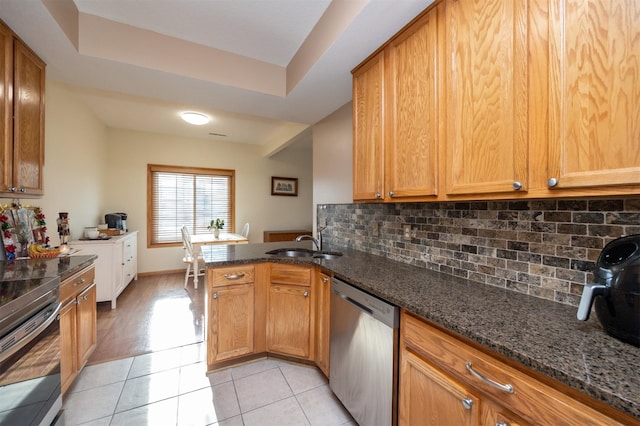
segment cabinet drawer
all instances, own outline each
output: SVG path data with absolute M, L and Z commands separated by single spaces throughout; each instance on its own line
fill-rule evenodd
M 271 266 L 270 279 L 271 283 L 286 284 L 306 286 L 310 286 L 311 278 L 311 268 L 279 264 L 272 264 Z
M 95 281 L 95 268 L 93 265 L 66 279 L 61 283 L 60 292 L 60 300 L 64 303 L 69 299 L 74 297 Z
M 255 271 L 253 265 L 238 265 L 236 266 L 212 269 L 209 273 L 213 276 L 211 280 L 213 287 L 227 286 L 254 282 L 255 278 Z
M 554 424 L 615 425 L 619 423 L 590 407 L 514 368 L 430 326 L 419 319 L 405 313 L 401 327 L 405 327 L 403 345 L 432 363 L 467 385 L 478 390 L 528 421 L 537 424 Z M 496 385 L 511 385 L 513 392 L 499 389 Z M 470 368 L 477 374 L 484 376 L 484 380 L 473 373 Z M 488 380 L 494 381 L 495 385 L 491 385 Z

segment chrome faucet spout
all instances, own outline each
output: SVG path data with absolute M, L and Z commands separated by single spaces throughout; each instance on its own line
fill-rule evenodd
M 311 240 L 314 244 L 317 250 L 321 250 L 320 246 L 318 242 L 313 236 L 309 235 L 301 235 L 297 237 L 296 236 L 296 241 L 299 242 L 303 240 Z

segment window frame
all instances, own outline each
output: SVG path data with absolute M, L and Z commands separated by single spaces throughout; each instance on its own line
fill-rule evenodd
M 153 192 L 153 173 L 160 172 L 195 175 L 212 176 L 230 176 L 230 181 L 231 202 L 230 211 L 230 216 L 232 219 L 231 227 L 229 232 L 235 233 L 235 203 L 236 199 L 235 190 L 235 170 L 231 169 L 225 169 L 170 165 L 148 164 L 147 167 L 147 248 L 161 248 L 182 246 L 182 241 L 167 243 L 152 243 L 153 217 L 153 207 L 154 203 Z

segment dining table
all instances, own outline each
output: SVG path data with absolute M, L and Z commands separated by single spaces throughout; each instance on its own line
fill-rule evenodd
M 197 288 L 198 280 L 198 275 L 197 271 L 199 271 L 198 259 L 203 245 L 218 245 L 241 244 L 248 244 L 248 238 L 240 234 L 232 233 L 221 233 L 216 237 L 213 233 L 195 234 L 189 236 L 193 251 L 193 270 L 197 273 L 194 273 L 194 287 Z

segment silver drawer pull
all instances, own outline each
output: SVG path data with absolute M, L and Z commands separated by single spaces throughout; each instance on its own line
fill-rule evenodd
M 469 410 L 472 408 L 473 404 L 473 400 L 470 398 L 465 398 L 461 401 L 465 409 Z
M 506 392 L 512 394 L 514 393 L 514 387 L 510 384 L 506 384 L 504 385 L 494 381 L 474 370 L 472 366 L 472 363 L 467 361 L 466 364 L 466 368 L 472 375 L 488 384 L 498 389 Z
M 74 283 L 74 286 L 77 286 L 85 283 L 85 279 L 84 278 L 80 278 L 79 280 Z
M 244 273 L 240 273 L 238 274 L 225 274 L 224 277 L 225 279 L 232 280 L 237 280 L 242 278 L 246 275 Z
M 303 295 L 304 297 L 308 297 L 309 295 L 308 291 L 304 291 Z
M 216 291 L 214 294 L 213 292 L 213 299 L 217 299 L 218 297 L 218 295 Z

